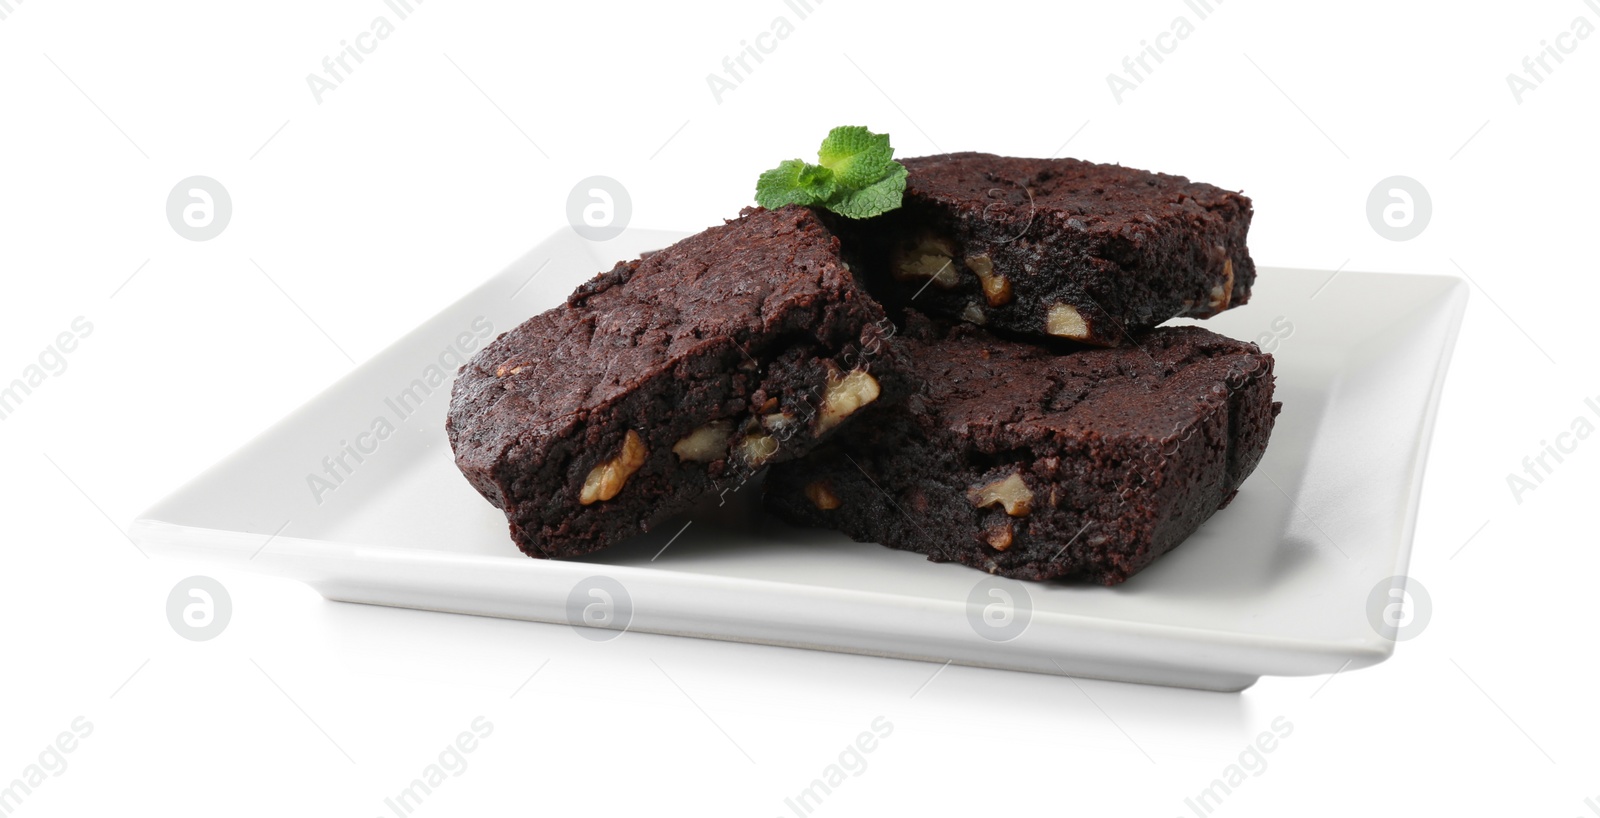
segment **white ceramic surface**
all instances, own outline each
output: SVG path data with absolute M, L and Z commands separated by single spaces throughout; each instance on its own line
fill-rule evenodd
M 305 406 L 135 520 L 130 533 L 151 553 L 223 564 L 306 581 L 329 599 L 565 623 L 597 599 L 581 581 L 600 575 L 622 584 L 609 623 L 636 630 L 1218 690 L 1240 690 L 1264 675 L 1314 675 L 1367 666 L 1388 658 L 1394 646 L 1369 623 L 1367 598 L 1378 581 L 1406 572 L 1432 419 L 1468 292 L 1462 281 L 1443 277 L 1261 269 L 1251 303 L 1205 322 L 1213 330 L 1262 343 L 1277 355 L 1277 395 L 1284 407 L 1265 458 L 1234 501 L 1176 550 L 1117 589 L 1000 581 L 973 570 L 820 532 L 794 530 L 765 519 L 754 510 L 759 487 L 748 487 L 719 509 L 713 503 L 632 542 L 579 562 L 526 559 L 508 540 L 502 515 L 479 497 L 454 469 L 443 427 L 454 364 L 446 355 L 442 384 L 430 369 L 448 349 L 470 347 L 557 303 L 576 284 L 623 258 L 669 243 L 680 234 L 635 230 L 599 245 L 562 230 L 501 273 L 364 364 Z M 983 637 L 983 603 L 1008 598 L 1028 625 L 1008 642 Z

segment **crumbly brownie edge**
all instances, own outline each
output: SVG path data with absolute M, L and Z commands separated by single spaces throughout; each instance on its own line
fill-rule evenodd
M 878 283 L 874 291 L 887 301 L 1034 338 L 1062 338 L 1102 346 L 1125 345 L 1131 335 L 1176 316 L 1205 317 L 1248 302 L 1256 269 L 1246 244 L 1253 206 L 1244 195 L 1174 177 L 1150 174 L 1182 185 L 1177 194 L 1203 209 L 1203 214 L 1184 212 L 1108 224 L 1086 224 L 1068 212 L 1036 208 L 1030 199 L 955 200 L 919 191 L 915 169 L 902 209 L 855 225 L 843 219 L 837 228 L 850 244 L 864 245 Z
M 1112 436 L 1092 444 L 1067 440 L 1053 447 L 969 457 L 970 441 L 949 430 L 918 425 L 905 407 L 885 411 L 874 425 L 854 427 L 807 458 L 775 468 L 767 480 L 766 505 L 782 519 L 796 525 L 834 528 L 857 540 L 925 554 L 933 561 L 956 561 L 994 574 L 1030 580 L 1067 579 L 1110 585 L 1119 584 L 1179 544 L 1232 497 L 1264 452 L 1278 406 L 1272 400 L 1271 357 L 1236 360 L 1226 377 L 1228 395 L 1160 440 Z M 1026 513 L 1012 514 L 1002 502 L 974 509 L 973 493 L 986 487 L 996 496 L 1028 496 Z M 1015 475 L 1027 491 L 1018 493 L 1011 476 Z M 1074 462 L 1091 466 L 1074 473 Z
M 839 428 L 837 422 L 824 428 L 830 390 L 860 388 L 857 372 L 872 376 L 878 397 L 859 409 L 857 423 L 904 397 L 908 383 L 895 367 L 890 351 L 845 370 L 836 363 L 852 353 L 797 343 L 786 348 L 763 378 L 741 378 L 740 367 L 750 362 L 736 349 L 724 350 L 706 375 L 692 379 L 664 373 L 603 412 L 568 418 L 564 428 L 525 435 L 491 466 L 490 478 L 511 501 L 506 510 L 513 538 L 530 557 L 571 557 L 608 547 L 688 509 L 701 497 L 741 489 L 760 469 L 805 455 Z M 603 478 L 608 464 L 615 464 L 621 484 L 612 498 L 574 505 L 598 470 Z M 861 346 L 891 348 L 877 323 L 862 330 Z M 642 462 L 629 463 L 630 433 L 642 447 Z M 771 411 L 751 411 L 753 403 Z
M 658 370 L 629 374 L 637 380 L 607 400 L 556 417 L 540 417 L 525 396 L 505 389 L 499 379 L 520 377 L 518 367 L 543 346 L 532 326 L 560 311 L 587 308 L 587 301 L 628 283 L 639 263 L 630 261 L 592 279 L 569 298 L 568 303 L 500 337 L 479 353 L 456 380 L 447 428 L 460 471 L 492 503 L 506 512 L 514 541 L 532 557 L 575 556 L 609 546 L 689 507 L 697 498 L 743 483 L 759 467 L 803 454 L 856 410 L 866 415 L 909 392 L 892 326 L 840 262 L 820 279 L 826 284 L 813 296 L 789 302 L 778 312 L 762 311 L 758 330 L 743 343 L 712 334 Z

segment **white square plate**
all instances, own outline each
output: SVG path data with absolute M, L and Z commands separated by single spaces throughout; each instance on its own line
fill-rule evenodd
M 759 487 L 747 487 L 725 507 L 705 507 L 632 542 L 579 561 L 533 561 L 512 546 L 502 514 L 477 495 L 455 468 L 443 429 L 455 360 L 445 354 L 442 383 L 433 368 L 448 350 L 471 348 L 561 301 L 574 286 L 615 262 L 675 241 L 681 234 L 636 230 L 599 245 L 564 230 L 363 365 L 299 410 L 141 516 L 130 533 L 153 553 L 217 562 L 308 582 L 328 599 L 812 648 L 1217 690 L 1242 690 L 1262 675 L 1313 675 L 1376 664 L 1394 648 L 1369 620 L 1368 599 L 1376 584 L 1406 571 L 1428 442 L 1443 378 L 1465 305 L 1466 285 L 1454 278 L 1261 268 L 1251 303 L 1205 322 L 1213 331 L 1260 342 L 1277 356 L 1277 397 L 1285 404 L 1264 459 L 1233 501 L 1181 546 L 1119 588 L 1001 581 L 960 565 L 927 563 L 921 556 L 771 522 L 756 511 Z

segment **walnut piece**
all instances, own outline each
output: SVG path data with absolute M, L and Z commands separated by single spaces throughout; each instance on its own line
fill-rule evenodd
M 1079 340 L 1085 340 L 1091 337 L 1089 324 L 1076 308 L 1068 304 L 1060 303 L 1050 307 L 1047 316 L 1046 329 L 1049 334 L 1056 336 Z
M 876 379 L 864 370 L 858 369 L 839 377 L 830 375 L 829 382 L 825 389 L 817 423 L 818 433 L 826 432 L 860 408 L 876 400 L 880 394 L 880 386 Z
M 826 511 L 838 508 L 841 502 L 825 481 L 818 480 L 808 484 L 804 490 L 805 494 L 817 509 Z
M 975 302 L 970 302 L 965 307 L 960 317 L 963 320 L 976 325 L 982 326 L 987 323 L 987 318 L 981 307 Z
M 913 247 L 898 254 L 892 267 L 892 275 L 898 280 L 907 281 L 932 279 L 933 284 L 943 289 L 951 289 L 959 285 L 959 276 L 954 260 L 955 251 L 948 241 L 934 236 L 925 236 Z
M 1219 311 L 1227 309 L 1231 302 L 1231 295 L 1234 285 L 1234 273 L 1231 258 L 1224 261 L 1223 279 L 1222 283 L 1213 287 L 1209 294 L 1209 305 L 1212 310 Z
M 587 505 L 612 499 L 620 492 L 629 478 L 645 462 L 647 450 L 641 437 L 636 431 L 629 429 L 626 434 L 621 452 L 613 459 L 595 467 L 586 478 L 580 494 L 580 504 Z
M 1010 302 L 1012 298 L 1012 287 L 1010 281 L 1004 276 L 994 274 L 992 259 L 986 254 L 965 257 L 966 264 L 980 279 L 985 298 L 990 306 L 998 307 Z
M 733 431 L 733 424 L 725 419 L 704 424 L 677 442 L 672 449 L 681 461 L 694 462 L 711 462 L 723 456 Z
M 1018 474 L 1014 473 L 1008 477 L 969 489 L 967 496 L 976 508 L 983 508 L 995 505 L 1001 505 L 1010 517 L 1024 517 L 1031 513 L 1033 494 Z
M 999 526 L 988 529 L 984 532 L 984 540 L 997 551 L 1004 551 L 1012 545 L 1014 535 L 1013 528 L 1010 522 L 1006 522 Z
M 751 468 L 757 468 L 779 451 L 779 441 L 771 435 L 763 433 L 755 433 L 744 436 L 736 445 L 736 450 L 740 458 Z

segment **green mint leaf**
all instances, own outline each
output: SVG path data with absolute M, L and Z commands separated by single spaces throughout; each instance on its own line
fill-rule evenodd
M 820 164 L 832 171 L 842 188 L 852 190 L 863 189 L 885 178 L 891 171 L 893 151 L 887 135 L 873 133 L 863 126 L 843 126 L 832 129 L 819 148 Z
M 810 164 L 798 159 L 782 161 L 779 166 L 762 173 L 758 180 L 756 200 L 760 206 L 770 209 L 776 209 L 790 204 L 813 205 L 825 202 L 836 193 L 838 188 L 833 171 L 828 168 Z
M 811 164 L 799 159 L 787 160 L 759 176 L 755 200 L 764 208 L 775 209 L 788 205 L 820 206 L 851 219 L 869 218 L 900 207 L 907 180 L 907 168 L 893 159 L 893 150 L 888 135 L 873 133 L 863 126 L 841 126 L 831 130 L 819 148 L 819 164 Z
M 840 215 L 854 219 L 870 218 L 900 207 L 907 179 L 907 168 L 896 162 L 890 162 L 892 167 L 886 176 L 872 184 L 858 190 L 842 191 L 825 203 L 827 208 Z

